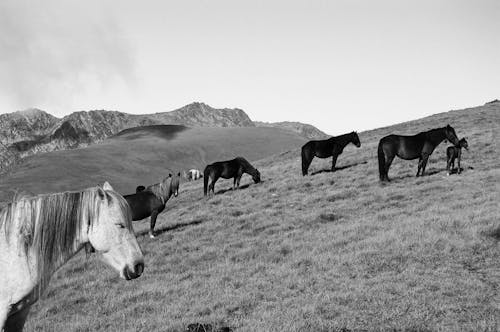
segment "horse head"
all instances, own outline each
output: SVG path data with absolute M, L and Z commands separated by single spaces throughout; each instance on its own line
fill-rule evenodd
M 459 144 L 459 141 L 457 136 L 453 127 L 452 128 L 449 124 L 445 127 L 445 131 L 446 137 L 450 142 L 456 146 L 460 145 Z
M 359 137 L 357 133 L 358 132 L 352 132 L 352 141 L 355 146 L 359 148 L 361 145 Z
M 259 173 L 258 169 L 255 169 L 255 171 L 253 175 L 252 174 L 252 178 L 254 182 L 255 183 L 259 183 L 261 180 L 260 175 L 260 171 Z
M 459 147 L 463 147 L 464 148 L 468 151 L 468 143 L 466 139 L 467 138 L 463 138 L 459 140 Z
M 109 183 L 105 182 L 102 188 L 98 188 L 96 198 L 97 209 L 95 209 L 95 213 L 89 215 L 90 222 L 87 235 L 90 244 L 92 248 L 101 253 L 105 262 L 119 272 L 120 276 L 127 280 L 134 279 L 140 276 L 144 269 L 144 259 L 133 230 L 129 206 L 126 201 L 122 196 L 115 192 Z
M 180 171 L 175 177 L 174 175 L 171 179 L 170 186 L 170 192 L 175 196 L 173 197 L 177 197 L 179 192 L 179 186 L 181 174 Z

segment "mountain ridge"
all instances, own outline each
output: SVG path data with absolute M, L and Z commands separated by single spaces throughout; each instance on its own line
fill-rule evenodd
M 40 153 L 84 147 L 97 143 L 125 129 L 145 126 L 170 124 L 175 125 L 182 125 L 195 128 L 200 127 L 255 127 L 256 125 L 242 109 L 236 108 L 224 108 L 218 109 L 201 102 L 194 102 L 172 111 L 147 114 L 132 114 L 116 111 L 101 110 L 77 111 L 60 118 L 54 116 L 45 111 L 35 108 L 0 115 L 0 142 L 2 146 L 0 150 L 0 170 L 6 170 L 13 165 L 15 160 Z M 304 137 L 305 130 L 300 130 L 300 125 L 309 127 L 311 125 L 297 124 L 295 132 Z M 282 127 L 284 126 L 268 124 L 268 127 Z M 15 155 L 17 158 L 6 158 L 7 155 Z

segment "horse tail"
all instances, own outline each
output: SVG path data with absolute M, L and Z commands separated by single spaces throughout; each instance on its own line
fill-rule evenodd
M 204 181 L 204 196 L 207 196 L 207 192 L 209 177 L 210 170 L 208 165 L 204 170 L 204 177 L 203 175 Z
M 386 177 L 386 173 L 385 156 L 383 149 L 383 144 L 382 140 L 379 141 L 378 150 L 378 157 L 379 169 L 379 173 L 380 181 L 384 181 Z
M 302 146 L 301 153 L 302 168 L 302 172 L 303 176 L 307 175 L 308 168 L 309 166 L 309 162 L 307 152 L 308 144 L 304 144 L 306 145 Z

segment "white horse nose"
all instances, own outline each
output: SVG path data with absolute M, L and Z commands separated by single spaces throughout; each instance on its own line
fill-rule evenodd
M 141 260 L 140 262 L 138 262 L 134 265 L 134 269 L 132 272 L 126 265 L 125 268 L 123 270 L 123 275 L 127 281 L 128 280 L 129 280 L 137 278 L 142 275 L 142 274 L 144 270 L 144 264 Z

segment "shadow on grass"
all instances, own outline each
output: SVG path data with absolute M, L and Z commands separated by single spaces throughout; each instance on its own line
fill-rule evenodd
M 470 166 L 466 168 L 460 168 L 460 173 L 458 172 L 458 168 L 455 168 L 451 169 L 450 174 L 450 175 L 453 174 L 459 174 L 463 173 L 466 170 L 473 170 L 474 168 Z
M 193 225 L 197 225 L 205 221 L 204 219 L 195 219 L 191 221 L 186 223 L 179 223 L 174 225 L 159 227 L 155 229 L 155 235 L 157 236 L 169 231 L 180 229 L 189 226 Z M 141 236 L 148 235 L 149 231 L 148 229 L 144 230 L 136 233 L 136 236 Z
M 486 232 L 485 231 L 485 236 L 486 235 L 492 238 L 497 241 L 500 241 L 500 226 L 499 226 L 490 231 Z
M 423 178 L 441 173 L 447 174 L 446 173 L 446 169 L 431 169 L 433 170 L 426 171 L 423 177 Z M 410 174 L 398 177 L 390 177 L 391 181 L 395 181 L 396 182 L 399 180 L 401 180 L 409 178 L 416 178 L 416 176 L 411 174 Z M 461 174 L 466 170 L 473 170 L 474 168 L 470 166 L 466 168 L 460 168 L 461 173 L 458 173 L 458 169 L 456 168 L 452 169 L 449 175 L 454 174 L 460 175 Z M 422 176 L 419 177 L 422 178 Z
M 240 185 L 238 189 L 236 189 L 236 191 L 239 190 L 246 189 L 250 187 L 250 185 L 259 185 L 265 182 L 266 181 L 261 180 L 260 182 L 256 184 L 257 183 L 249 183 L 244 185 Z M 233 189 L 231 186 L 230 188 L 222 189 L 215 192 L 215 195 L 222 194 L 227 193 L 225 192 L 233 191 Z
M 232 332 L 233 330 L 232 328 L 224 326 L 220 327 L 215 327 L 210 324 L 197 323 L 193 323 L 188 325 L 186 331 L 189 332 Z
M 322 173 L 330 173 L 346 169 L 357 166 L 362 164 L 366 164 L 367 162 L 368 161 L 364 161 L 362 162 L 356 163 L 344 166 L 338 167 L 337 166 L 334 170 L 330 169 L 324 169 L 316 171 L 310 173 L 311 176 Z
M 406 179 L 411 178 L 425 178 L 429 176 L 435 175 L 440 173 L 444 173 L 447 171 L 445 170 L 440 170 L 435 169 L 427 171 L 426 171 L 424 175 L 422 176 L 417 177 L 415 174 L 409 174 L 401 176 L 397 176 L 393 177 L 389 176 L 390 180 L 390 182 L 399 182 Z

